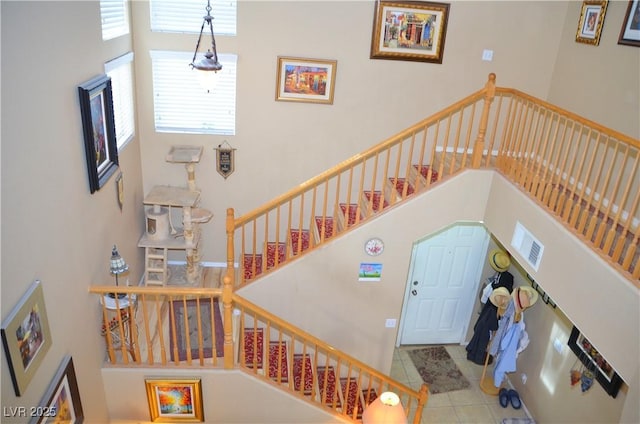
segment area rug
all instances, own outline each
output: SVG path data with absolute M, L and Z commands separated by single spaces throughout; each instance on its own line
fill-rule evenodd
M 173 300 L 173 307 L 175 318 L 175 337 L 174 333 L 174 326 L 170 326 L 170 342 L 171 360 L 175 362 L 174 345 L 177 346 L 179 360 L 187 360 L 189 348 L 191 352 L 191 359 L 200 359 L 200 353 L 199 338 L 202 337 L 202 352 L 203 358 L 211 358 L 215 352 L 216 357 L 222 357 L 224 338 L 220 308 L 217 299 L 204 298 L 199 300 L 199 306 L 201 326 L 199 333 L 198 324 L 198 307 L 196 299 L 190 299 L 186 301 L 186 315 L 183 300 Z M 189 344 L 187 348 L 186 327 L 189 332 Z M 187 322 L 185 327 L 185 317 Z M 214 327 L 212 332 L 212 322 Z
M 430 393 L 435 394 L 465 389 L 471 386 L 469 381 L 465 378 L 443 346 L 433 346 L 429 347 L 410 350 L 407 352 L 412 361 L 423 380 L 429 387 Z

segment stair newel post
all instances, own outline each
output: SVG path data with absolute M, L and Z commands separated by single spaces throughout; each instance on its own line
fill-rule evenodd
M 227 244 L 227 266 L 223 282 L 222 298 L 224 319 L 223 327 L 224 333 L 224 369 L 232 369 L 234 366 L 234 350 L 232 334 L 233 325 L 232 322 L 232 310 L 233 282 L 235 281 L 234 258 L 234 212 L 233 208 L 228 208 L 226 220 Z
M 428 388 L 427 384 L 423 383 L 419 391 L 418 403 L 416 411 L 413 422 L 413 424 L 421 424 L 421 418 L 423 410 L 426 405 L 428 398 Z
M 472 168 L 479 168 L 481 164 L 483 153 L 485 140 L 485 136 L 488 124 L 488 121 L 491 104 L 495 96 L 495 83 L 496 77 L 495 73 L 490 73 L 485 88 L 485 96 L 481 119 L 479 125 L 478 134 L 474 145 L 472 161 Z

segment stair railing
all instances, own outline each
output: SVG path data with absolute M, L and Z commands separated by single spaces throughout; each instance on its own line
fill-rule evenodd
M 239 343 L 239 367 L 248 373 L 295 394 L 306 401 L 330 410 L 345 419 L 359 422 L 364 408 L 383 392 L 392 391 L 398 395 L 410 422 L 416 424 L 420 423 L 422 412 L 428 398 L 428 389 L 426 384 L 422 385 L 420 390 L 416 391 L 396 381 L 352 357 L 342 352 L 241 297 L 234 295 L 234 320 L 237 324 L 237 330 Z
M 228 275 L 223 278 L 223 289 L 169 286 L 156 287 L 91 286 L 89 292 L 98 295 L 103 323 L 101 334 L 104 338 L 108 362 L 113 366 L 180 368 L 239 368 L 313 404 L 327 409 L 347 420 L 358 422 L 365 407 L 384 391 L 392 391 L 398 395 L 411 422 L 418 424 L 428 397 L 428 388 L 424 383 L 419 391 L 409 388 L 317 338 L 301 330 L 234 293 L 232 280 Z M 299 375 L 295 367 L 302 365 Z
M 241 286 L 287 262 L 302 256 L 375 215 L 418 193 L 428 190 L 433 184 L 469 168 L 495 169 L 521 188 L 635 285 L 640 287 L 640 229 L 640 212 L 639 141 L 514 89 L 495 87 L 495 74 L 490 74 L 485 88 L 311 179 L 253 211 L 236 218 L 232 207 L 227 210 L 227 239 L 232 265 L 239 257 L 240 273 L 237 284 Z

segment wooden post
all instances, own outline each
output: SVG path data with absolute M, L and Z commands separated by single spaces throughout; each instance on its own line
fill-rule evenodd
M 485 86 L 485 97 L 482 114 L 479 126 L 478 135 L 475 142 L 472 159 L 472 168 L 479 168 L 481 164 L 483 154 L 486 130 L 487 128 L 490 109 L 491 104 L 495 95 L 495 83 L 496 77 L 495 73 L 489 73 L 488 81 Z
M 224 319 L 224 369 L 232 369 L 234 366 L 234 350 L 232 333 L 233 329 L 232 318 L 233 318 L 232 307 L 232 300 L 234 288 L 235 275 L 234 262 L 234 230 L 235 224 L 233 208 L 228 208 L 226 221 L 227 243 L 227 266 L 225 274 L 223 278 L 223 289 L 222 296 Z
M 419 391 L 419 396 L 418 403 L 415 414 L 413 424 L 421 424 L 421 418 L 423 410 L 426 405 L 428 398 L 428 388 L 427 384 L 423 383 Z

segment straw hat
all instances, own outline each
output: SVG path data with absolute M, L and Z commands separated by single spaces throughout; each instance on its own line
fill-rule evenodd
M 498 272 L 503 272 L 507 270 L 511 264 L 509 255 L 505 252 L 499 249 L 493 249 L 489 254 L 489 263 L 494 270 Z
M 490 302 L 494 305 L 500 310 L 502 311 L 506 309 L 508 305 L 511 298 L 511 295 L 506 287 L 498 287 L 492 291 L 489 297 Z
M 534 305 L 538 299 L 538 292 L 530 286 L 519 286 L 513 290 L 512 295 L 514 300 L 514 304 L 516 312 L 520 312 Z

